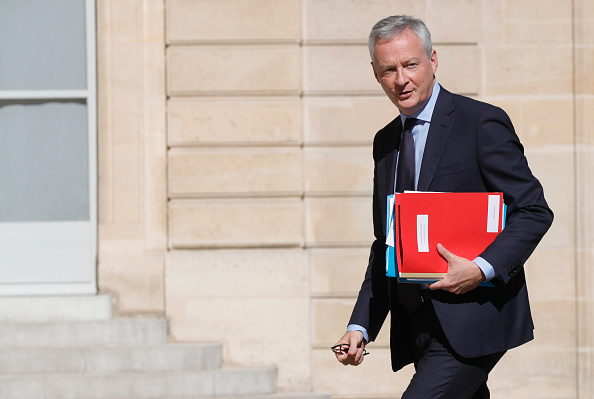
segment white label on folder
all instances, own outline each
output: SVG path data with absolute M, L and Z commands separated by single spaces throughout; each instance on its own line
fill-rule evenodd
M 428 215 L 417 215 L 417 238 L 418 252 L 429 252 L 428 225 Z
M 394 229 L 395 228 L 394 221 L 394 214 L 395 208 L 394 210 L 395 201 L 394 196 L 389 197 L 388 214 L 388 218 L 389 224 L 388 233 L 386 237 L 386 245 L 393 247 L 395 246 L 395 242 Z
M 496 233 L 499 231 L 500 199 L 500 195 L 488 195 L 488 208 L 487 233 Z

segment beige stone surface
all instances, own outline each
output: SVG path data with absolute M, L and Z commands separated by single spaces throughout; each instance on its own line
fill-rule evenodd
M 396 8 L 393 0 L 377 0 L 373 1 L 361 0 L 303 0 L 305 28 L 303 35 L 306 42 L 336 42 L 367 43 L 367 38 L 373 25 L 384 17 L 397 14 L 421 15 L 425 8 L 424 2 L 412 0 L 399 0 Z
M 374 77 L 368 50 L 366 45 L 339 45 L 305 46 L 303 50 L 304 63 L 303 80 L 303 92 L 308 95 L 323 94 L 359 94 L 363 93 L 378 94 L 382 93 L 381 88 Z
M 361 365 L 356 367 L 345 367 L 336 361 L 335 356 L 327 349 L 317 349 L 312 352 L 312 386 L 315 391 L 332 393 L 332 397 L 339 398 L 350 398 L 354 397 L 369 398 L 399 398 L 406 388 L 414 372 L 414 368 L 410 365 L 396 373 L 392 372 L 389 349 L 385 348 L 374 348 L 372 343 L 369 347 L 369 354 Z
M 525 271 L 530 299 L 534 301 L 550 300 L 552 298 L 563 301 L 567 301 L 575 299 L 576 295 L 576 255 L 572 248 L 559 249 L 561 248 L 548 248 L 541 246 L 533 253 L 525 265 Z M 552 283 L 551 276 L 555 276 L 554 285 Z M 553 288 L 554 294 L 550 293 Z
M 337 297 L 339 298 L 313 298 L 311 305 L 312 327 L 312 345 L 316 348 L 328 348 L 333 345 L 342 337 L 345 332 L 357 297 L 349 298 Z M 389 348 L 390 317 L 388 316 L 385 321 L 382 329 L 377 338 L 371 345 L 369 349 L 374 348 Z
M 280 246 L 300 246 L 303 242 L 303 204 L 301 200 L 288 198 L 270 199 L 246 199 L 206 200 L 175 200 L 169 202 L 169 248 L 239 247 Z
M 573 114 L 573 104 L 571 97 L 567 96 L 562 98 L 537 99 L 530 101 L 526 101 L 522 106 L 522 114 L 521 135 L 523 144 L 527 147 L 534 148 L 549 145 L 564 145 L 569 146 L 573 144 L 574 138 L 574 130 L 573 121 L 566 116 Z
M 571 350 L 544 349 L 531 342 L 521 347 L 513 349 L 507 352 L 489 375 L 489 386 L 493 397 L 512 398 L 516 399 L 527 398 L 576 398 L 575 374 L 576 370 L 576 352 Z
M 449 0 L 446 2 L 438 0 L 427 0 L 425 3 L 425 14 L 421 17 L 431 31 L 431 36 L 434 43 L 478 43 L 482 38 L 481 32 L 483 24 L 481 17 L 481 12 L 485 2 L 478 0 Z
M 169 162 L 168 166 L 169 180 L 169 193 L 170 197 L 243 196 L 282 195 L 296 196 L 301 194 L 303 190 L 302 152 L 300 148 L 272 148 L 229 148 L 173 149 L 169 151 Z
M 531 307 L 535 326 L 534 337 L 535 335 L 534 345 L 546 349 L 574 351 L 575 347 L 577 331 L 575 322 L 576 318 L 576 302 L 575 298 L 564 300 L 552 294 L 549 299 L 537 300 L 531 300 Z M 558 327 L 563 325 L 563 329 Z
M 97 4 L 98 137 L 98 231 L 98 283 L 100 291 L 109 292 L 118 298 L 117 311 L 125 313 L 163 312 L 163 259 L 167 242 L 166 200 L 166 149 L 165 98 L 164 19 L 162 2 L 153 0 L 124 2 L 101 0 Z
M 219 42 L 224 41 L 241 42 L 245 41 L 298 42 L 300 38 L 300 0 L 252 0 L 248 1 L 238 0 L 166 0 L 167 29 L 167 40 L 169 44 L 204 42 Z
M 307 253 L 302 250 L 257 250 L 217 250 L 171 251 L 167 258 L 166 276 L 167 312 L 170 322 L 170 332 L 173 339 L 186 342 L 221 341 L 224 348 L 224 362 L 228 365 L 236 365 L 247 367 L 262 365 L 276 365 L 278 369 L 278 386 L 280 390 L 308 390 L 310 383 L 310 366 L 309 309 L 309 286 Z
M 350 194 L 371 195 L 373 183 L 373 161 L 371 155 L 371 146 L 363 147 L 308 147 L 304 148 L 305 189 L 308 195 L 323 194 L 345 195 Z
M 298 145 L 301 141 L 302 133 L 301 110 L 302 106 L 299 97 L 249 98 L 198 98 L 172 98 L 168 101 L 167 120 L 168 144 L 172 146 L 229 145 L 263 144 L 284 145 Z
M 146 242 L 139 239 L 130 239 L 122 238 L 122 232 L 118 230 L 116 239 L 109 239 L 102 235 L 99 236 L 99 256 L 100 260 L 98 272 L 99 288 L 101 292 L 111 294 L 114 299 L 115 309 L 118 314 L 160 314 L 164 312 L 164 283 L 163 279 L 164 267 L 164 251 L 147 251 Z
M 551 227 L 538 246 L 542 249 L 564 249 L 573 248 L 575 237 L 575 223 L 573 206 L 567 206 L 574 202 L 574 154 L 571 146 L 548 146 L 541 148 L 526 148 L 526 155 L 533 174 L 538 178 L 544 188 L 545 196 L 549 206 L 555 214 L 555 218 Z
M 470 95 L 480 93 L 481 87 L 481 77 L 482 61 L 480 55 L 481 53 L 479 47 L 474 45 L 457 45 L 451 44 L 437 45 L 433 46 L 437 53 L 439 65 L 436 73 L 437 81 L 448 90 L 455 93 Z
M 572 58 L 572 51 L 570 46 L 537 46 L 512 46 L 508 47 L 497 47 L 484 49 L 484 76 L 483 87 L 486 95 L 559 95 L 572 95 L 572 80 L 571 63 L 566 61 Z M 548 71 L 556 71 L 553 75 Z M 552 51 L 556 56 L 551 57 Z
M 167 52 L 167 80 L 168 94 L 172 96 L 181 95 L 217 95 L 268 94 L 299 94 L 301 87 L 300 73 L 301 69 L 300 51 L 298 46 L 284 45 L 270 45 L 266 46 L 247 45 L 243 46 L 170 46 Z
M 344 197 L 322 198 L 305 198 L 305 211 L 306 241 L 308 246 L 369 246 L 373 240 L 372 215 L 372 201 L 371 197 Z
M 357 295 L 362 283 L 368 263 L 369 257 L 369 248 L 313 248 L 309 250 L 311 274 L 311 291 L 313 295 L 325 296 L 338 295 L 348 295 L 353 296 Z
M 351 97 L 347 96 L 333 97 L 305 97 L 303 101 L 304 107 L 303 115 L 304 121 L 304 141 L 308 144 L 323 144 L 327 145 L 338 144 L 363 144 L 368 146 L 372 144 L 375 133 L 392 120 L 398 116 L 398 110 L 387 98 L 382 92 L 375 96 L 361 96 Z M 370 160 L 372 155 L 370 151 L 368 155 Z M 368 73 L 372 73 L 371 66 Z

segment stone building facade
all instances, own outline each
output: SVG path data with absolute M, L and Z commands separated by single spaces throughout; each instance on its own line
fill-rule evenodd
M 365 269 L 371 240 L 372 139 L 375 132 L 398 114 L 373 77 L 365 40 L 372 25 L 384 16 L 405 13 L 422 18 L 430 28 L 439 59 L 437 79 L 446 89 L 499 105 L 508 112 L 525 147 L 530 166 L 545 188 L 545 195 L 556 215 L 553 226 L 525 267 L 536 328 L 534 341 L 507 354 L 491 375 L 492 396 L 510 398 L 594 398 L 594 274 L 593 270 L 594 104 L 594 3 L 586 0 L 128 0 L 97 0 L 98 152 L 98 291 L 114 295 L 118 314 L 159 314 L 168 317 L 170 339 L 183 342 L 222 341 L 227 365 L 278 365 L 278 386 L 285 391 L 329 391 L 336 397 L 399 397 L 412 372 L 410 367 L 394 375 L 390 370 L 387 330 L 369 348 L 370 354 L 360 368 L 341 368 L 328 349 L 343 333 Z

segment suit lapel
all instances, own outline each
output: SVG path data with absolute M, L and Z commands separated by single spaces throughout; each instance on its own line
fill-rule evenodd
M 389 135 L 392 136 L 394 140 L 394 144 L 391 151 L 388 152 L 385 159 L 385 171 L 386 175 L 385 190 L 386 195 L 394 193 L 394 188 L 395 172 L 397 156 L 402 132 L 402 123 L 399 115 L 391 124 L 393 132 Z
M 452 99 L 452 95 L 442 87 L 439 94 L 433 113 L 430 125 L 417 186 L 417 190 L 422 191 L 428 191 L 440 161 L 446 143 L 455 118 L 451 115 L 455 110 Z

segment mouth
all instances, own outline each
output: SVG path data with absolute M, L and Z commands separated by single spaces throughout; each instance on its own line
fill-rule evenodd
M 398 98 L 403 99 L 403 100 L 408 98 L 412 95 L 413 91 L 414 90 L 409 90 L 405 91 L 402 91 L 397 93 Z

